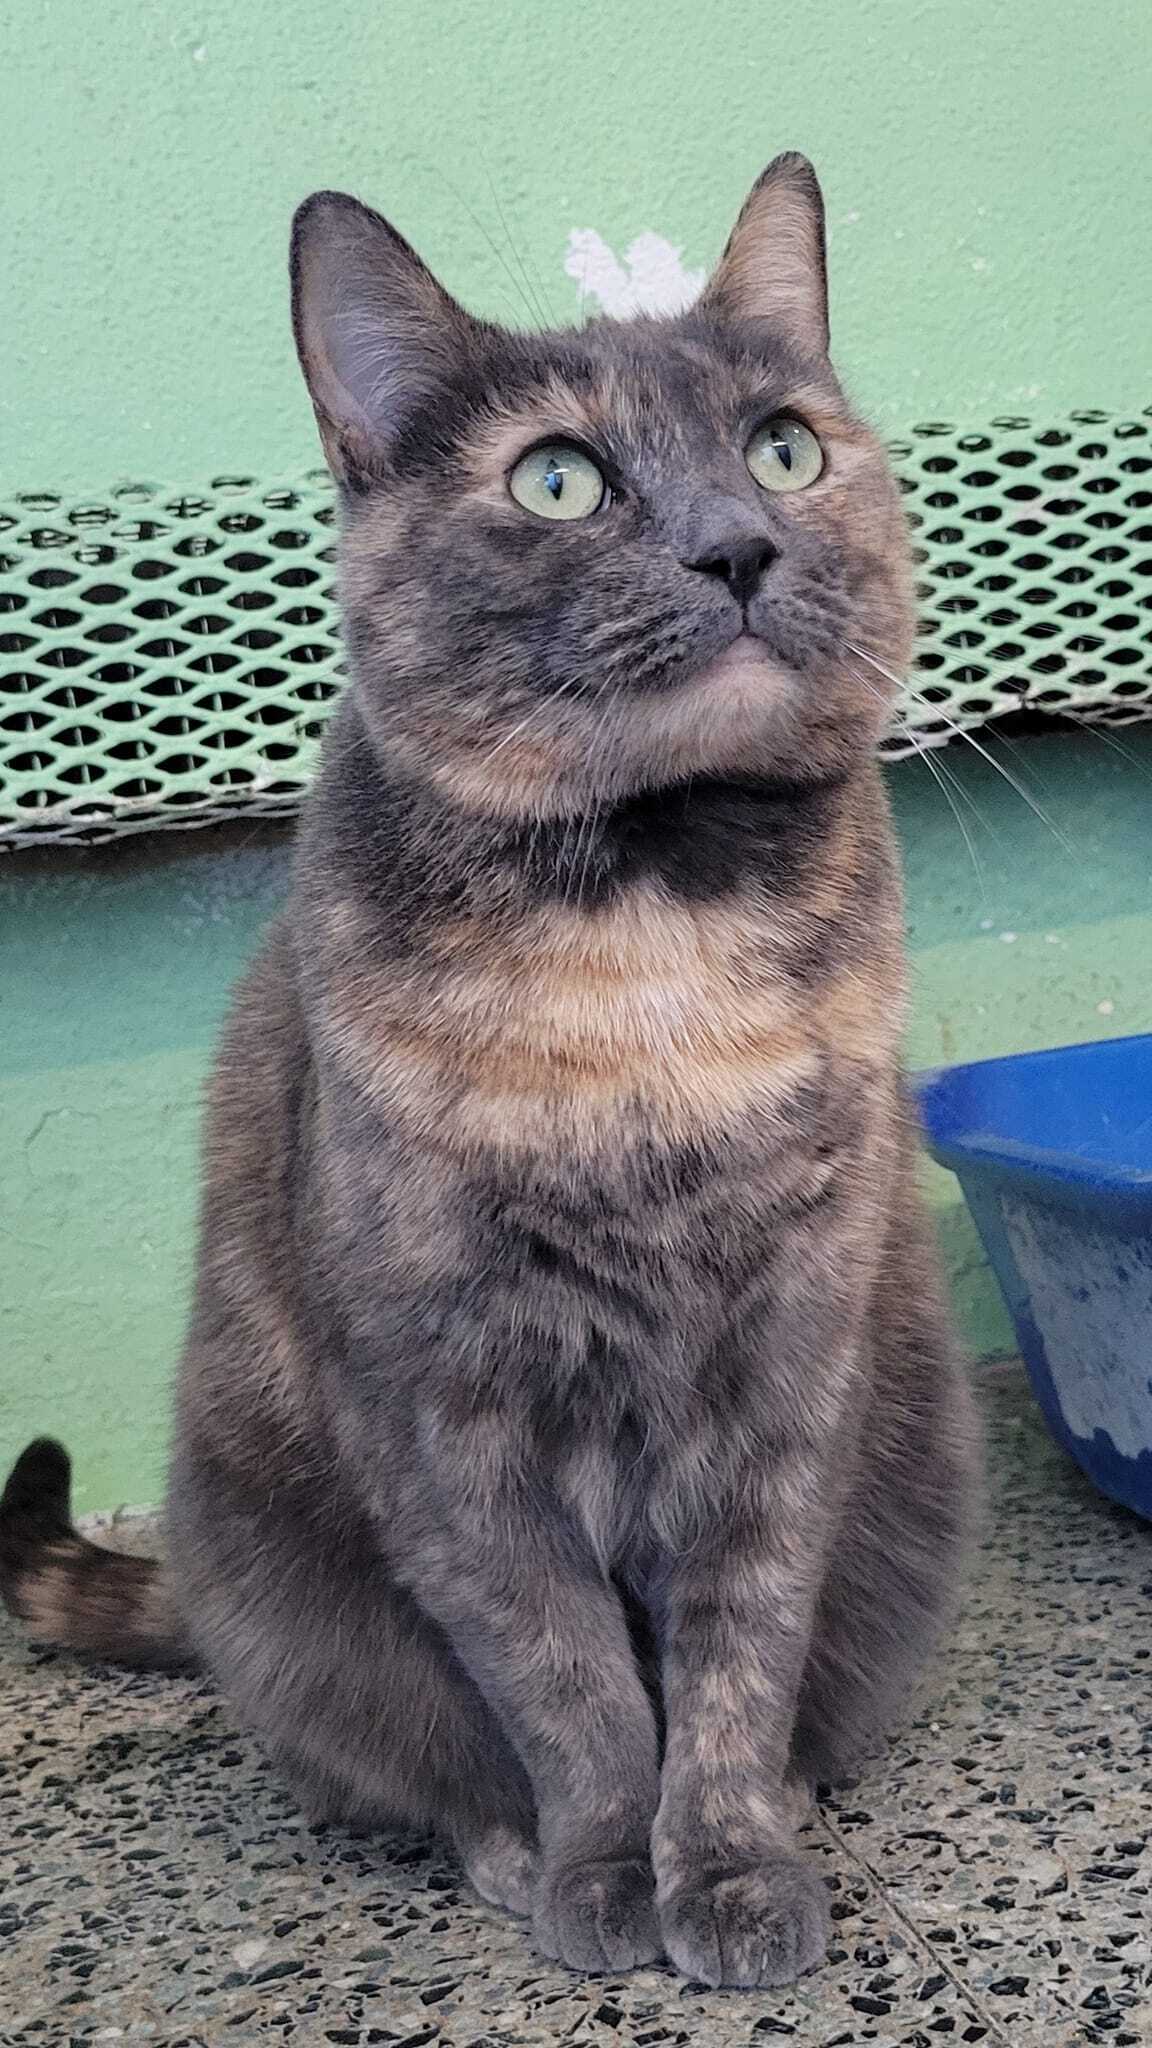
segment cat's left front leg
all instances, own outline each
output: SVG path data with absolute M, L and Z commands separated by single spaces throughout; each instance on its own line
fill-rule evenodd
M 711 1984 L 774 1985 L 790 1981 L 822 1959 L 829 1932 L 829 1899 L 817 1868 L 796 1849 L 797 1788 L 787 1777 L 799 1689 L 809 1648 L 831 1513 L 826 1445 L 795 1444 L 776 1451 L 764 1470 L 748 1474 L 731 1512 L 669 1567 L 659 1606 L 667 1738 L 653 1848 L 660 1924 L 669 1957 L 690 1977 Z

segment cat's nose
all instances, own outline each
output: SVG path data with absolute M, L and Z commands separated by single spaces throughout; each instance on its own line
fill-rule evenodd
M 763 577 L 777 558 L 778 549 L 762 530 L 729 512 L 701 522 L 682 558 L 685 566 L 723 580 L 741 605 L 746 605 L 756 593 Z

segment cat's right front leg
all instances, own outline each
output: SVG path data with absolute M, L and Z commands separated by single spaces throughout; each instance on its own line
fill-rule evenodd
M 653 1902 L 650 1837 L 659 1795 L 658 1737 L 651 1705 L 641 1680 L 621 1603 L 593 1561 L 528 1489 L 510 1481 L 476 1497 L 464 1483 L 425 1521 L 423 1538 L 403 1563 L 404 1576 L 421 1605 L 445 1631 L 458 1658 L 489 1702 L 528 1772 L 536 1805 L 541 1858 L 534 1910 L 535 1936 L 544 1952 L 573 1967 L 591 1971 L 619 1970 L 650 1962 L 662 1951 Z

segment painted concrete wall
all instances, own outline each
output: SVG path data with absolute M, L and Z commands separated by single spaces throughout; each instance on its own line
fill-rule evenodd
M 1152 215 L 1152 160 L 1145 145 L 1152 37 L 1148 0 L 1107 0 L 1089 16 L 1070 0 L 810 0 L 803 6 L 696 0 L 435 0 L 42 0 L 7 10 L 0 67 L 0 236 L 7 286 L 0 330 L 0 488 L 101 487 L 131 474 L 189 482 L 222 470 L 275 474 L 311 464 L 317 444 L 288 343 L 284 250 L 292 206 L 318 184 L 351 187 L 388 212 L 476 308 L 513 321 L 577 313 L 580 270 L 607 304 L 637 285 L 675 292 L 714 257 L 749 181 L 778 148 L 800 146 L 816 160 L 828 192 L 838 355 L 857 394 L 881 421 L 1147 403 L 1147 221 Z M 199 1095 L 226 992 L 284 887 L 284 860 L 256 835 L 225 857 L 207 840 L 0 866 L 0 1457 L 44 1427 L 76 1442 L 81 1508 L 157 1497 L 161 1481 L 168 1394 L 191 1274 Z M 922 762 L 892 774 L 907 855 L 915 998 L 910 1054 L 920 1064 L 1149 1027 L 1152 1017 L 1148 798 L 1152 733 L 1029 742 L 1021 771 L 1064 836 L 1057 840 L 974 755 L 948 764 L 964 781 L 978 868 Z M 1005 1343 L 1008 1331 L 952 1181 L 931 1182 L 966 1334 L 979 1350 Z
M 477 308 L 514 320 L 575 314 L 579 289 L 565 267 L 572 231 L 591 230 L 619 257 L 645 232 L 672 242 L 690 272 L 712 259 L 748 182 L 785 145 L 809 151 L 827 182 L 839 355 L 859 396 L 882 420 L 1147 402 L 1147 222 L 1152 212 L 1152 161 L 1145 143 L 1151 64 L 1149 0 L 1107 0 L 1087 16 L 1077 0 L 809 0 L 801 7 L 747 0 L 435 0 L 39 0 L 6 10 L 0 78 L 0 239 L 5 265 L 5 315 L 0 327 L 0 487 L 102 486 L 129 473 L 190 482 L 218 469 L 291 470 L 314 458 L 313 431 L 291 356 L 285 301 L 284 241 L 293 204 L 319 184 L 353 187 L 388 213 Z

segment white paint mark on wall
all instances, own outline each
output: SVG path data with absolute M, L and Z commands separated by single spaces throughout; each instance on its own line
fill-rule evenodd
M 655 232 L 644 231 L 630 244 L 620 259 L 595 229 L 571 229 L 564 264 L 566 274 L 578 283 L 584 302 L 593 302 L 602 312 L 613 317 L 625 317 L 638 312 L 673 314 L 682 311 L 694 301 L 705 283 L 706 271 L 685 268 L 682 249 Z

